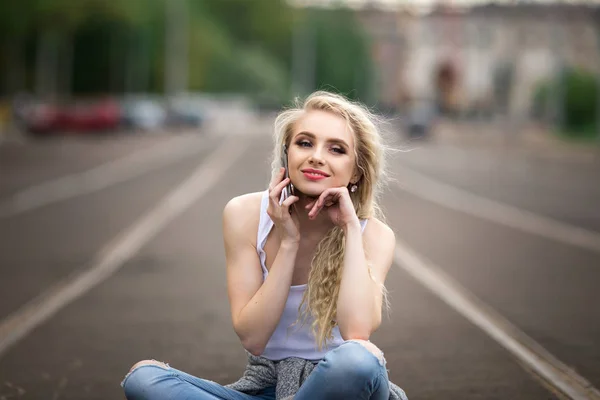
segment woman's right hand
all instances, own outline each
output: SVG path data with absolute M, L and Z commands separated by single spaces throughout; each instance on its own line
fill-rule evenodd
M 281 168 L 279 172 L 273 179 L 270 184 L 268 193 L 269 197 L 269 203 L 267 213 L 273 222 L 281 236 L 281 241 L 298 242 L 300 238 L 298 226 L 298 220 L 295 213 L 290 213 L 290 207 L 299 200 L 299 197 L 291 195 L 280 204 L 281 194 L 286 185 L 290 183 L 289 177 L 284 179 L 285 169 Z

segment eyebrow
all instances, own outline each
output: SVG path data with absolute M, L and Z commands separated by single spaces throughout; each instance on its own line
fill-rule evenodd
M 350 148 L 349 146 L 344 140 L 336 138 L 330 138 L 326 140 L 328 142 L 340 144 L 345 147 Z M 295 136 L 297 137 L 301 135 L 307 136 L 313 139 L 316 139 L 316 135 L 310 132 L 306 131 L 301 131 Z

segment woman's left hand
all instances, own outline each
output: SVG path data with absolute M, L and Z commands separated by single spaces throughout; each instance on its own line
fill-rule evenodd
M 332 222 L 343 229 L 353 223 L 359 223 L 359 221 L 347 188 L 346 187 L 328 188 L 314 201 L 306 205 L 306 209 L 310 210 L 308 214 L 310 219 L 314 219 L 324 208 Z

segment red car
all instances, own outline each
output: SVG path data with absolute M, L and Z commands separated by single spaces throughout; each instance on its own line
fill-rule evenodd
M 67 106 L 61 106 L 46 104 L 40 104 L 33 107 L 28 116 L 27 123 L 29 130 L 33 133 L 61 133 L 65 132 L 76 133 L 82 133 L 94 131 L 108 131 L 117 129 L 119 126 L 121 115 L 120 109 L 118 103 L 111 99 L 107 99 L 96 102 L 84 103 L 77 103 Z

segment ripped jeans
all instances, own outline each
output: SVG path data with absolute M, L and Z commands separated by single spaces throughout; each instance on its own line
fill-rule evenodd
M 383 354 L 377 356 L 360 343 L 353 341 L 348 341 L 327 353 L 302 385 L 294 398 L 295 400 L 344 399 L 387 400 L 389 396 L 389 382 Z M 177 370 L 167 365 L 145 364 L 134 368 L 125 378 L 121 384 L 128 400 L 256 400 L 275 400 L 275 387 L 270 387 L 255 395 L 248 395 L 223 386 L 217 383 L 199 378 Z

